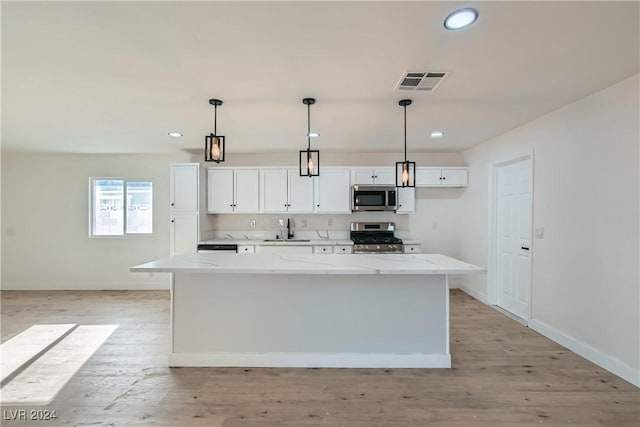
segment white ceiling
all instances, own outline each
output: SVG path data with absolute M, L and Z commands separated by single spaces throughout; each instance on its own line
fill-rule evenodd
M 409 152 L 461 151 L 639 72 L 639 2 L 273 2 L 2 2 L 2 149 L 90 153 L 156 153 L 202 148 L 205 135 L 213 130 L 213 110 L 207 99 L 220 97 L 225 103 L 218 110 L 218 133 L 227 136 L 227 153 L 295 151 L 306 147 L 307 110 L 301 99 L 310 96 L 318 100 L 311 108 L 311 126 L 322 134 L 311 145 L 329 151 L 401 151 L 403 138 L 402 110 L 397 101 L 408 97 L 415 101 L 407 110 Z M 404 71 L 446 71 L 450 73 L 434 93 L 393 91 Z M 448 12 L 471 4 L 479 10 L 480 18 L 473 27 L 450 33 L 441 25 Z M 431 130 L 445 130 L 445 138 L 435 141 L 428 136 Z M 166 135 L 173 129 L 185 133 L 180 140 Z

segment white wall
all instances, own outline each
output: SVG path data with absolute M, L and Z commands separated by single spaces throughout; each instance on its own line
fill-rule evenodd
M 532 250 L 532 316 L 531 327 L 636 384 L 640 384 L 639 170 L 639 169 L 639 79 L 637 75 L 462 153 L 470 169 L 470 186 L 460 200 L 467 221 L 460 224 L 460 258 L 478 265 L 487 266 L 489 194 L 491 165 L 534 152 L 534 228 L 545 227 L 545 239 L 534 239 Z M 487 295 L 486 276 L 466 276 L 465 289 L 482 299 Z
M 168 276 L 158 274 L 153 277 L 128 271 L 130 266 L 169 255 L 169 163 L 189 160 L 188 155 L 75 155 L 2 152 L 2 289 L 100 289 L 167 288 Z M 89 177 L 151 178 L 154 184 L 154 233 L 152 237 L 100 238 L 89 238 Z
M 191 162 L 198 154 L 158 155 L 103 155 L 30 153 L 2 151 L 2 289 L 118 289 L 167 288 L 168 275 L 157 274 L 153 277 L 128 271 L 131 266 L 169 255 L 169 164 L 173 162 Z M 150 237 L 88 238 L 89 177 L 118 177 L 151 178 L 154 183 L 154 235 Z M 455 255 L 451 250 L 457 244 L 445 234 L 454 229 L 446 197 L 458 198 L 463 189 L 418 189 L 417 214 L 408 216 L 380 213 L 367 213 L 355 215 L 294 215 L 293 219 L 306 218 L 309 230 L 348 230 L 349 220 L 388 220 L 397 222 L 399 229 L 419 240 L 432 251 Z M 391 164 L 402 156 L 398 153 L 322 153 L 322 165 L 380 165 Z M 296 165 L 297 152 L 260 154 L 228 154 L 224 166 L 269 165 Z M 258 219 L 258 228 L 277 230 L 276 215 L 213 215 L 211 223 L 220 230 L 247 230 L 250 217 Z M 462 165 L 462 155 L 453 153 L 412 156 L 421 165 Z M 333 218 L 333 226 L 327 226 L 327 218 Z M 211 163 L 201 163 L 204 167 L 216 166 Z M 436 230 L 431 227 L 434 221 L 438 222 Z M 201 188 L 206 191 L 206 183 Z

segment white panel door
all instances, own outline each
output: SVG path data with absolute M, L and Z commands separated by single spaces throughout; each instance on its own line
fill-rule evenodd
M 354 168 L 351 172 L 352 176 L 351 183 L 354 184 L 374 184 L 374 172 L 372 168 Z
M 242 213 L 251 213 L 259 211 L 259 169 L 242 169 L 234 171 L 234 211 Z
M 385 168 L 379 168 L 375 169 L 374 174 L 375 178 L 374 180 L 376 185 L 394 185 L 395 187 L 396 181 L 396 172 L 395 167 L 389 167 Z
M 468 180 L 468 171 L 465 167 L 465 169 L 442 169 L 442 185 L 447 186 L 457 186 L 455 187 L 463 186 L 467 186 Z
M 288 199 L 287 170 L 285 169 L 263 169 L 261 172 L 260 182 L 261 192 L 261 212 L 273 212 L 277 213 L 282 212 L 287 212 Z
M 441 186 L 441 177 L 442 177 L 440 168 L 418 167 L 416 169 L 416 186 Z
M 207 192 L 207 209 L 209 213 L 229 213 L 234 211 L 234 196 L 233 192 L 234 186 L 234 171 L 231 169 L 208 169 Z
M 326 169 L 322 168 L 319 175 L 315 180 L 315 212 L 320 213 L 351 213 L 351 208 L 350 199 L 351 195 L 350 178 L 350 170 L 345 168 Z
M 170 241 L 171 255 L 186 253 L 197 253 L 198 235 L 198 214 L 185 214 L 183 215 L 173 215 L 171 221 L 171 230 Z
M 199 164 L 173 164 L 170 169 L 170 199 L 171 209 L 174 211 L 194 212 L 198 210 L 199 186 L 198 187 L 199 171 Z
M 498 306 L 523 319 L 529 319 L 531 267 L 531 240 L 532 220 L 531 213 L 532 203 L 531 160 L 528 159 L 500 167 L 497 172 L 497 218 L 496 223 L 498 232 L 497 241 L 497 262 Z
M 415 213 L 415 187 L 397 187 L 397 213 Z
M 313 192 L 314 188 L 314 183 L 313 178 L 306 176 L 300 176 L 298 169 L 290 169 L 288 172 L 288 212 L 313 212 L 314 204 L 314 196 Z

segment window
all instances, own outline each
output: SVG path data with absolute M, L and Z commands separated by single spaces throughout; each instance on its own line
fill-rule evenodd
M 116 236 L 148 234 L 152 234 L 152 218 L 153 182 L 146 180 L 134 180 L 107 178 L 91 178 L 91 223 L 90 236 Z

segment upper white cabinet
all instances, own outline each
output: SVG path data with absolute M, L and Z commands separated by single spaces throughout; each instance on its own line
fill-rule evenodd
M 261 200 L 261 212 L 281 213 L 282 212 L 313 212 L 313 202 L 314 204 L 313 192 L 314 186 L 313 179 L 307 176 L 300 176 L 298 169 L 272 168 L 266 168 L 261 170 L 260 188 Z
M 434 167 L 416 167 L 416 186 L 431 187 L 463 187 L 468 185 L 468 167 L 450 167 L 446 168 Z
M 344 213 L 351 214 L 351 206 L 350 199 L 351 195 L 350 176 L 350 168 L 335 168 L 321 168 L 319 176 L 314 179 L 315 188 L 314 189 L 315 198 L 314 203 L 315 207 L 314 211 L 317 213 Z
M 366 184 L 389 185 L 395 185 L 395 167 L 382 167 L 376 168 L 365 167 L 361 168 L 351 168 L 351 184 Z
M 170 167 L 170 205 L 172 212 L 198 212 L 199 187 L 198 183 L 199 179 L 199 164 L 172 164 Z
M 254 213 L 259 211 L 259 169 L 245 169 L 213 168 L 208 170 L 208 213 Z

